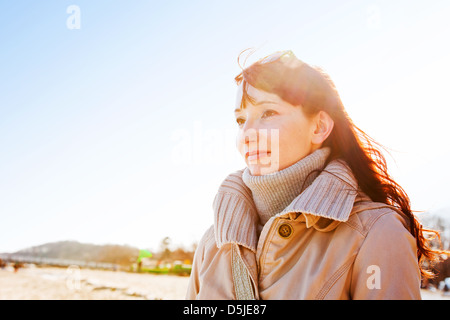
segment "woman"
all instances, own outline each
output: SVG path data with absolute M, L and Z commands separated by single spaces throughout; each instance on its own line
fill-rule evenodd
M 223 181 L 214 200 L 214 225 L 205 233 L 196 251 L 186 299 L 420 299 L 421 274 L 427 275 L 420 265 L 422 258 L 434 259 L 439 252 L 430 249 L 424 237 L 422 228 L 411 211 L 408 197 L 402 189 L 388 174 L 384 157 L 373 145 L 373 141 L 350 120 L 331 80 L 320 70 L 302 62 L 290 51 L 276 53 L 258 61 L 242 71 L 235 79 L 239 87 L 235 115 L 239 128 L 237 147 L 247 164 L 246 168 L 231 174 Z

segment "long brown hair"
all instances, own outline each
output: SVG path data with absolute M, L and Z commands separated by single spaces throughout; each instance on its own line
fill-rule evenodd
M 327 159 L 326 164 L 336 159 L 343 159 L 351 169 L 361 189 L 372 201 L 388 204 L 402 211 L 409 221 L 409 231 L 416 238 L 418 260 L 422 276 L 428 278 L 434 275 L 422 265 L 425 259 L 431 262 L 439 261 L 441 253 L 448 254 L 448 252 L 433 248 L 430 241 L 436 238 L 440 239 L 437 231 L 424 228 L 411 209 L 409 197 L 401 186 L 388 173 L 386 161 L 380 148 L 387 150 L 354 124 L 345 109 L 333 82 L 327 74 L 321 69 L 301 62 L 291 52 L 284 60 L 278 59 L 268 62 L 264 62 L 266 57 L 254 63 L 245 69 L 241 67 L 242 72 L 234 78 L 239 86 L 243 81 L 243 96 L 240 107 L 245 107 L 246 101 L 253 101 L 247 92 L 248 85 L 264 91 L 277 94 L 281 98 L 294 106 L 302 106 L 304 112 L 311 116 L 321 111 L 325 111 L 330 115 L 334 122 L 333 130 L 322 146 L 330 146 L 331 152 Z M 296 59 L 296 63 L 288 63 L 290 59 Z

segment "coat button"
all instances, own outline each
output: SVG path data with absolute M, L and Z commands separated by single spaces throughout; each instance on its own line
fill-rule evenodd
M 293 229 L 291 225 L 287 223 L 286 223 L 279 225 L 278 231 L 279 235 L 284 238 L 288 238 L 292 235 L 293 231 Z

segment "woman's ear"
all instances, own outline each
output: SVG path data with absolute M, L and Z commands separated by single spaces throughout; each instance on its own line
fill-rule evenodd
M 324 111 L 319 111 L 319 112 L 314 118 L 315 126 L 314 131 L 312 135 L 312 143 L 315 144 L 319 145 L 323 143 L 328 137 L 331 133 L 334 125 L 334 122 L 330 116 Z

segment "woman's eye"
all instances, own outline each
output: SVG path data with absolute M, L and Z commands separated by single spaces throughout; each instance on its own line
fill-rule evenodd
M 239 126 L 243 125 L 245 123 L 245 119 L 241 118 L 237 118 L 236 121 Z
M 263 118 L 272 116 L 276 114 L 276 112 L 272 110 L 268 110 L 266 111 L 265 111 L 262 117 L 263 117 Z
M 277 112 L 272 110 L 266 110 L 261 117 L 261 118 L 265 118 L 273 116 L 277 114 Z M 240 117 L 241 118 L 237 118 L 236 121 L 239 126 L 242 126 L 245 122 L 246 121 L 245 119 Z

